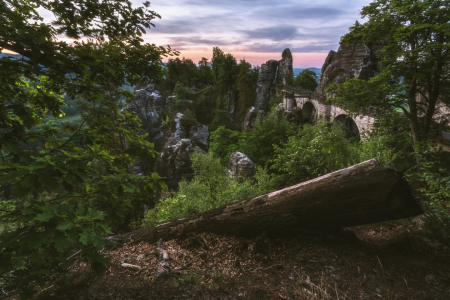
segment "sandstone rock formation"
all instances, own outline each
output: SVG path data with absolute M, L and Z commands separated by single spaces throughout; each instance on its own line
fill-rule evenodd
M 279 62 L 276 83 L 286 85 L 287 81 L 289 77 L 293 76 L 293 58 L 291 52 L 289 48 L 286 48 L 282 53 L 282 58 Z
M 244 130 L 251 128 L 258 120 L 258 115 L 257 111 L 255 107 L 251 107 L 251 108 L 246 115 L 244 122 Z M 259 114 L 262 115 L 266 114 L 265 113 L 265 111 L 263 110 L 259 110 Z
M 167 139 L 163 149 L 158 156 L 155 163 L 154 171 L 163 177 L 169 189 L 177 190 L 179 181 L 183 179 L 192 179 L 193 173 L 190 157 L 195 151 L 199 151 L 203 153 L 207 153 L 209 146 L 209 128 L 185 117 L 182 113 L 178 113 L 168 129 L 173 132 Z
M 261 110 L 268 111 L 269 107 L 270 90 L 270 86 L 274 83 L 277 73 L 278 61 L 274 60 L 270 60 L 263 64 L 262 63 L 259 73 L 257 83 L 256 97 L 255 104 L 256 109 Z
M 228 168 L 228 172 L 232 177 L 241 176 L 245 176 L 249 177 L 254 176 L 256 172 L 255 165 L 251 159 L 249 158 L 244 154 L 240 152 L 233 152 L 230 157 L 229 162 Z
M 342 44 L 337 51 L 330 51 L 322 67 L 319 83 L 317 90 L 320 93 L 325 93 L 325 89 L 332 83 L 342 83 L 352 78 L 357 78 L 366 80 L 378 73 L 377 60 L 374 52 L 382 47 L 381 45 L 369 46 L 354 43 L 349 45 Z
M 126 110 L 133 112 L 142 120 L 142 127 L 143 131 L 139 134 L 148 133 L 148 141 L 154 143 L 156 148 L 161 148 L 164 144 L 164 137 L 162 121 L 164 116 L 164 107 L 166 103 L 165 99 L 160 95 L 153 83 L 149 83 L 141 87 L 136 87 L 132 101 L 127 104 Z

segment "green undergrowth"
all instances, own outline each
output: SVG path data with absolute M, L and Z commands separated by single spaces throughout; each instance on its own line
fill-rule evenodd
M 268 174 L 267 170 L 259 167 L 254 178 L 248 178 L 244 177 L 236 178 L 232 178 L 228 175 L 226 170 L 222 165 L 219 158 L 214 156 L 212 152 L 205 154 L 197 152 L 192 155 L 192 165 L 194 172 L 194 178 L 190 181 L 181 181 L 177 192 L 167 192 L 163 194 L 162 198 L 156 206 L 147 212 L 142 222 L 143 227 L 151 225 L 161 224 L 192 215 L 208 210 L 250 198 L 273 191 L 280 180 L 279 176 Z

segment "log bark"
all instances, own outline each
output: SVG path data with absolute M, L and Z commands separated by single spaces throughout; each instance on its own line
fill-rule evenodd
M 381 167 L 375 158 L 356 165 L 277 191 L 204 212 L 191 217 L 152 227 L 143 228 L 131 233 L 134 240 L 145 240 L 149 242 L 155 242 L 161 238 L 165 240 L 176 238 L 182 238 L 193 232 L 209 232 L 226 235 L 257 236 L 266 230 L 268 234 L 291 228 L 300 228 L 316 230 L 335 230 L 345 227 L 380 222 L 415 216 L 423 213 L 405 179 L 395 173 L 392 169 Z M 130 234 L 115 237 L 123 239 L 128 238 Z

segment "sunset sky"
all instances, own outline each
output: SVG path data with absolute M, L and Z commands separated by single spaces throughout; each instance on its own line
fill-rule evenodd
M 227 53 L 231 53 L 238 59 L 244 58 L 254 65 L 258 65 L 270 59 L 281 59 L 281 52 L 289 47 L 294 57 L 294 67 L 304 68 L 311 67 L 321 67 L 329 51 L 338 49 L 340 38 L 356 20 L 363 22 L 360 18 L 359 13 L 362 7 L 369 4 L 371 0 L 286 0 L 282 1 L 266 0 L 228 0 L 224 1 L 208 0 L 152 0 L 150 8 L 160 14 L 162 18 L 154 21 L 156 27 L 147 31 L 145 38 L 146 42 L 162 45 L 168 45 L 177 50 L 181 51 L 181 57 L 191 58 L 194 62 L 198 62 L 201 57 L 212 58 L 212 47 L 217 46 Z
M 164 46 L 169 45 L 174 49 L 181 52 L 180 57 L 190 58 L 196 63 L 203 57 L 210 59 L 212 55 L 212 48 L 216 46 L 221 48 L 226 53 L 232 53 L 238 60 L 244 58 L 253 65 L 260 65 L 270 59 L 281 59 L 281 53 L 285 48 L 289 48 L 293 54 L 294 66 L 298 68 L 321 67 L 329 51 L 338 49 L 340 37 L 348 32 L 348 28 L 354 24 L 355 20 L 362 22 L 359 13 L 362 7 L 369 4 L 371 0 L 286 0 L 282 1 L 268 0 L 228 0 L 224 1 L 210 0 L 151 0 L 151 9 L 161 15 L 161 19 L 154 20 L 155 27 L 149 28 L 143 38 L 146 42 Z M 46 22 L 50 22 L 53 16 L 51 12 L 41 11 Z M 131 0 L 136 6 L 140 6 L 143 0 Z

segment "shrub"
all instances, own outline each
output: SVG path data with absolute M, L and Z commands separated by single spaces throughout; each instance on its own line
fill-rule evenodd
M 381 117 L 376 123 L 372 131 L 366 135 L 362 142 L 362 146 L 360 150 L 361 160 L 364 161 L 375 157 L 381 165 L 386 167 L 390 167 L 397 171 L 404 172 L 415 164 L 413 153 L 414 153 L 414 149 L 409 127 L 408 121 L 402 114 L 396 113 L 389 114 L 391 115 Z
M 241 137 L 241 132 L 228 129 L 225 128 L 225 126 L 220 126 L 219 128 L 211 133 L 210 140 L 210 150 L 215 155 L 221 159 L 222 164 L 226 166 L 228 164 L 228 160 L 232 152 L 237 151 L 238 147 L 239 140 Z
M 290 183 L 296 183 L 307 180 L 350 166 L 359 162 L 358 143 L 344 138 L 344 129 L 340 126 L 328 126 L 326 122 L 320 122 L 315 126 L 307 124 L 300 128 L 295 136 L 290 137 L 287 143 L 282 146 L 275 146 L 275 152 L 276 154 L 272 168 L 284 173 L 292 173 Z
M 221 164 L 219 158 L 214 156 L 212 153 L 204 154 L 197 152 L 191 156 L 194 173 L 194 178 L 189 182 L 184 180 L 179 183 L 179 191 L 171 194 L 167 193 L 153 209 L 147 212 L 142 223 L 144 227 L 168 222 L 218 207 L 250 198 L 272 191 L 279 182 L 279 177 L 269 175 L 265 169 L 258 168 L 255 178 L 246 178 L 240 181 L 230 178 Z

